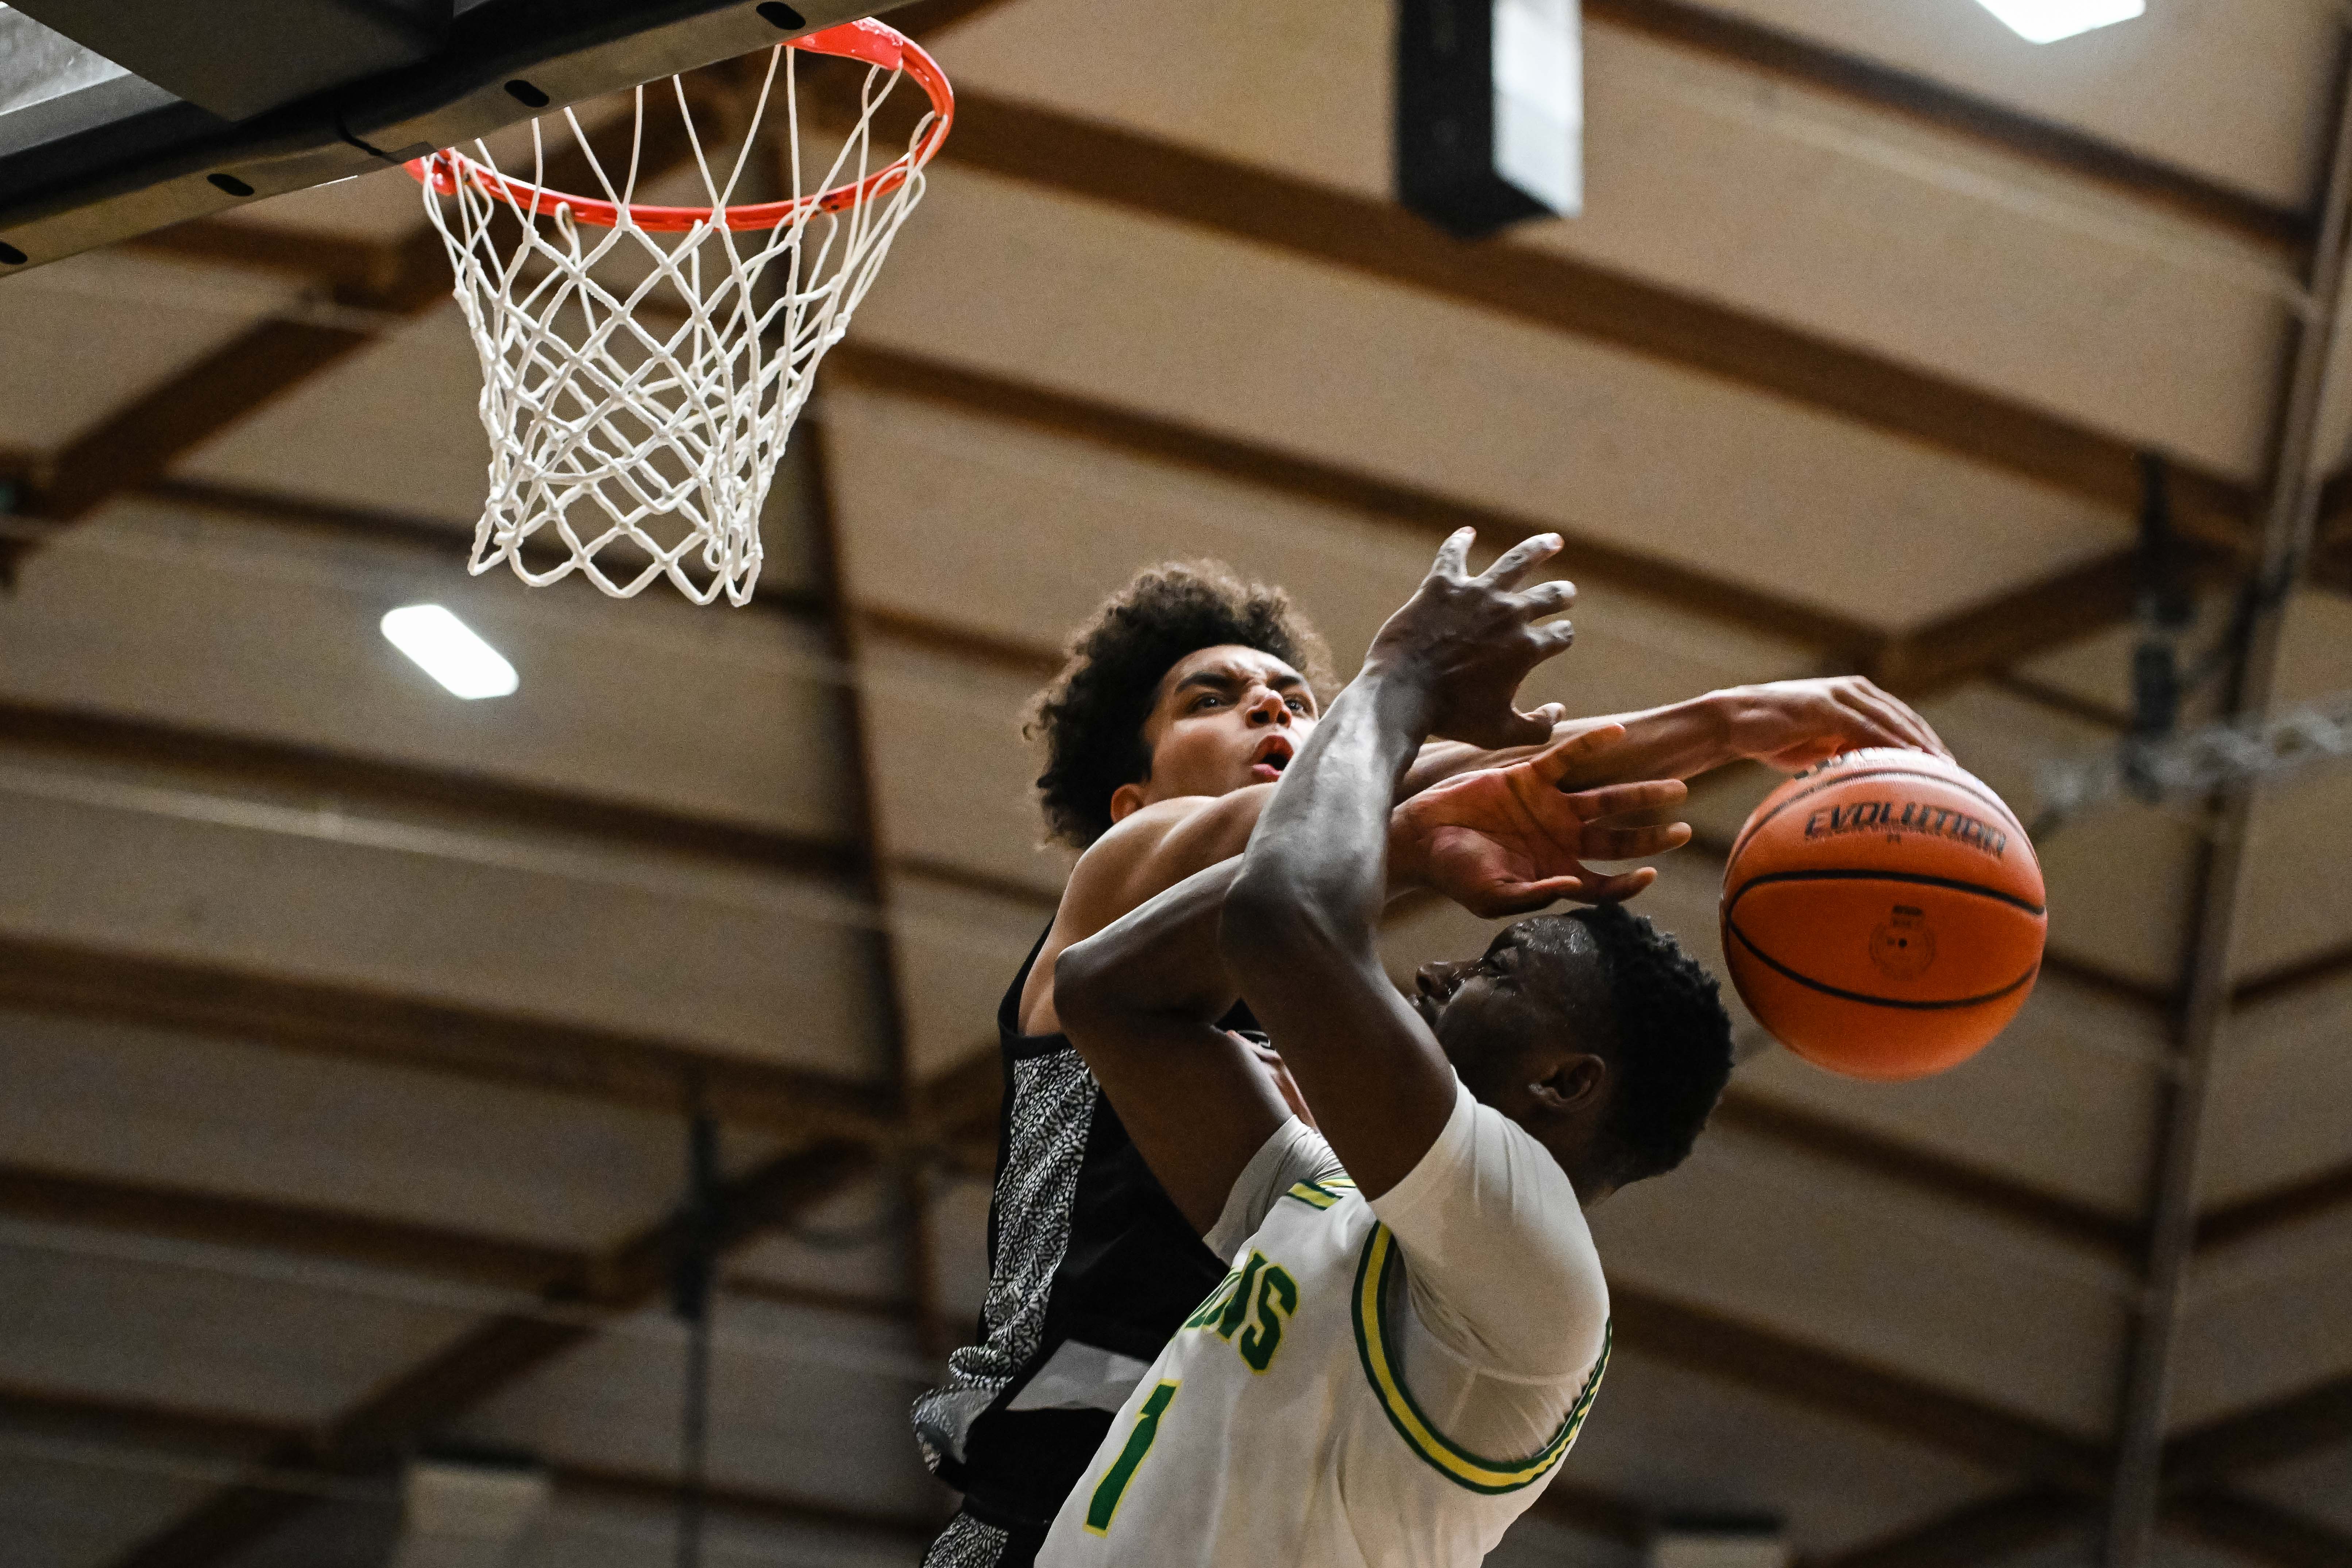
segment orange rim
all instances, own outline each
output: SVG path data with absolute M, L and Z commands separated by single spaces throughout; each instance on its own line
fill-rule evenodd
M 789 42 L 783 47 L 862 61 L 886 69 L 903 70 L 924 89 L 936 118 L 914 148 L 883 169 L 854 184 L 794 199 L 731 207 L 724 210 L 724 226 L 737 231 L 775 228 L 811 210 L 836 211 L 894 191 L 935 155 L 953 122 L 954 102 L 950 84 L 935 60 L 917 44 L 886 24 L 868 18 L 840 25 Z M 454 194 L 460 176 L 489 195 L 502 197 L 532 216 L 569 208 L 574 221 L 605 228 L 617 226 L 624 210 L 636 227 L 654 232 L 679 232 L 709 223 L 718 213 L 716 208 L 624 204 L 556 192 L 502 174 L 452 148 L 405 163 L 408 173 L 443 195 Z

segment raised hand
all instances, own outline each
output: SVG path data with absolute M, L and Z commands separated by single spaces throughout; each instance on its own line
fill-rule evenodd
M 1421 586 L 1377 633 L 1367 657 L 1365 670 L 1403 679 L 1423 691 L 1430 735 L 1491 749 L 1543 743 L 1561 714 L 1555 704 L 1527 714 L 1513 707 L 1517 689 L 1535 666 L 1566 650 L 1573 637 L 1570 622 L 1547 620 L 1572 604 L 1576 589 L 1566 581 L 1545 581 L 1520 592 L 1518 585 L 1562 545 L 1558 534 L 1537 535 L 1507 551 L 1483 575 L 1470 575 L 1465 562 L 1475 531 L 1464 528 L 1447 540 Z
M 1843 752 L 1869 746 L 1921 749 L 1949 757 L 1948 750 L 1927 721 L 1906 705 L 1862 676 L 1790 680 L 1738 688 L 1720 694 L 1728 700 L 1732 745 L 1738 753 L 1783 771 L 1795 772 Z
M 1626 818 L 1681 803 L 1688 791 L 1678 779 L 1619 784 L 1572 795 L 1559 790 L 1561 778 L 1624 739 L 1623 727 L 1612 725 L 1586 731 L 1516 763 L 1462 774 L 1435 785 L 1396 807 L 1391 817 L 1390 854 L 1392 881 L 1427 885 L 1485 919 L 1529 912 L 1568 897 L 1584 902 L 1617 901 L 1634 896 L 1655 880 L 1654 868 L 1606 875 L 1587 870 L 1583 860 L 1635 858 L 1666 852 L 1689 841 L 1687 824 L 1633 825 Z

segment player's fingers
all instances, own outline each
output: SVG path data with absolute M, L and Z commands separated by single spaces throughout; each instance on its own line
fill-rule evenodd
M 1521 578 L 1538 563 L 1554 554 L 1561 548 L 1563 542 L 1558 533 L 1543 533 L 1524 540 L 1498 557 L 1479 580 L 1486 585 L 1504 589 L 1515 588 Z
M 1528 762 L 1539 780 L 1547 784 L 1555 784 L 1572 768 L 1601 753 L 1622 742 L 1627 733 L 1622 724 L 1607 724 L 1594 727 L 1561 740 Z
M 1610 860 L 1634 859 L 1666 854 L 1687 844 L 1693 835 L 1688 823 L 1676 823 L 1622 828 L 1611 828 L 1588 826 L 1579 839 L 1579 852 L 1582 858 Z
M 1461 578 L 1467 575 L 1466 565 L 1468 550 L 1475 538 L 1475 529 L 1465 527 L 1454 531 L 1441 546 L 1432 568 L 1431 575 L 1450 578 Z
M 1840 694 L 1847 707 L 1866 716 L 1878 732 L 1873 743 L 1928 751 L 1948 755 L 1938 737 L 1906 705 L 1866 683 Z
M 1590 821 L 1678 805 L 1687 798 L 1688 787 L 1679 779 L 1637 781 L 1601 786 L 1571 795 L 1567 798 L 1577 814 Z
M 1657 875 L 1655 868 L 1645 867 L 1631 872 L 1604 877 L 1589 878 L 1584 891 L 1578 896 L 1582 901 L 1596 903 L 1622 902 L 1636 896 L 1654 883 Z
M 1542 662 L 1566 651 L 1573 645 L 1575 632 L 1572 621 L 1562 619 L 1530 627 L 1530 634 L 1534 640 L 1536 662 Z
M 1571 875 L 1531 881 L 1514 881 L 1498 884 L 1489 889 L 1475 912 L 1487 919 L 1537 911 L 1564 898 L 1584 897 L 1585 879 Z
M 1573 583 L 1563 579 L 1555 579 L 1537 584 L 1519 595 L 1519 602 L 1530 620 L 1538 620 L 1563 612 L 1574 604 L 1577 598 L 1577 590 Z

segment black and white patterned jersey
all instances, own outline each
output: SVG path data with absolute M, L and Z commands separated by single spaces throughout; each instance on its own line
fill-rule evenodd
M 912 1423 L 928 1465 L 966 1494 L 965 1511 L 975 1519 L 1024 1529 L 1043 1529 L 1082 1474 L 1118 1407 L 1176 1329 L 1226 1273 L 1227 1263 L 1205 1246 L 1152 1175 L 1066 1035 L 1025 1036 L 1019 1029 L 1019 998 L 1044 941 L 1043 933 L 1001 1002 L 998 1017 L 1005 1086 L 989 1226 L 991 1279 L 973 1342 L 950 1355 L 947 1378 L 914 1404 Z M 1239 1008 L 1227 1027 L 1253 1026 Z

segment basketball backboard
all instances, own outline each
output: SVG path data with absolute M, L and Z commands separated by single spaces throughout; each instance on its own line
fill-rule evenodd
M 702 66 L 887 8 L 885 0 L 22 0 L 0 6 L 0 276 L 247 202 L 367 173 L 492 132 L 546 110 Z

